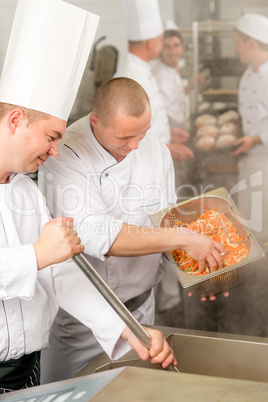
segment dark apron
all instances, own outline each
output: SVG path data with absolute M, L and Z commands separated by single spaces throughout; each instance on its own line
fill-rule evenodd
M 26 386 L 32 373 L 36 363 L 38 362 L 38 357 L 36 353 L 31 353 L 33 354 L 25 355 L 18 359 L 13 359 L 6 361 L 0 362 L 0 393 L 2 393 L 1 389 L 12 390 L 18 390 Z M 40 385 L 35 383 L 34 385 Z

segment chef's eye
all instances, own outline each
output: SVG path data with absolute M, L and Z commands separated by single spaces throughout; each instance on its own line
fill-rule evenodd
M 57 139 L 51 136 L 49 136 L 49 142 L 52 142 L 56 140 Z

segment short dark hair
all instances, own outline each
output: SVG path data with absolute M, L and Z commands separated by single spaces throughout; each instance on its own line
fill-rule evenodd
M 183 45 L 183 39 L 181 33 L 177 30 L 173 29 L 175 30 L 168 30 L 164 31 L 164 39 L 167 38 L 173 37 L 175 36 L 180 39 L 180 40 Z
M 145 40 L 138 40 L 134 41 L 132 40 L 128 40 L 128 46 L 130 47 L 134 47 L 142 45 L 144 42 L 145 44 Z
M 141 85 L 132 79 L 124 77 L 117 77 L 108 80 L 99 86 L 94 95 L 92 107 L 92 112 L 98 117 L 102 124 L 107 125 L 114 116 L 121 113 L 129 116 L 138 117 L 142 116 L 150 105 L 150 102 L 147 94 Z

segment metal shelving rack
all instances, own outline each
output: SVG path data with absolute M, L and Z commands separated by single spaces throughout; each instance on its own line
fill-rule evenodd
M 193 75 L 196 76 L 200 75 L 200 69 L 202 59 L 200 56 L 200 38 L 202 37 L 206 38 L 206 55 L 213 60 L 213 37 L 220 36 L 233 35 L 236 25 L 236 21 L 207 20 L 205 21 L 194 21 L 192 24 L 193 57 Z M 193 92 L 192 101 L 192 113 L 196 114 L 198 112 L 200 88 L 198 81 L 196 81 Z M 240 67 L 235 71 L 230 70 L 223 72 L 223 75 L 235 76 L 240 75 L 244 70 Z M 229 93 L 229 97 L 226 93 L 225 97 L 218 94 L 220 101 L 228 101 L 228 98 L 232 103 L 236 98 L 233 94 Z M 215 101 L 215 97 L 211 96 L 211 102 Z M 239 64 L 238 59 L 232 59 Z M 221 74 L 216 73 L 219 78 Z M 213 71 L 211 75 L 213 78 Z

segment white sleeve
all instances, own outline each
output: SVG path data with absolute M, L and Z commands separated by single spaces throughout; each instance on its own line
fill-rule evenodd
M 4 216 L 5 224 L 0 221 L 0 232 L 3 230 L 7 238 L 1 241 L 0 254 L 0 298 L 4 300 L 17 297 L 27 300 L 32 299 L 35 293 L 37 276 L 38 272 L 36 255 L 33 245 L 38 239 L 41 230 L 43 226 L 50 218 L 43 195 L 41 193 L 31 179 L 22 175 L 17 175 L 8 193 L 6 193 L 6 200 L 1 205 L 1 212 Z M 15 207 L 13 212 L 8 208 L 8 204 L 12 201 L 16 200 L 17 211 Z M 29 215 L 28 211 L 32 209 L 33 213 Z M 16 212 L 21 210 L 20 215 Z
M 104 298 L 97 290 L 90 281 L 71 259 L 67 262 L 53 266 L 52 271 L 55 293 L 59 306 L 86 326 L 91 329 L 94 335 L 104 350 L 111 359 L 117 359 L 130 350 L 129 344 L 120 337 L 126 326 L 125 324 Z
M 170 122 L 179 126 L 183 124 L 184 116 L 184 108 L 182 109 L 181 105 L 185 102 L 184 93 L 182 98 L 180 98 L 180 94 L 177 87 L 174 87 L 174 82 L 163 74 L 158 74 L 157 79 L 158 84 L 163 98 L 167 114 Z
M 262 142 L 265 146 L 268 152 L 268 94 L 266 91 L 263 101 L 259 103 L 258 107 L 259 119 L 259 123 L 258 121 L 259 127 L 259 132 L 255 134 L 258 135 L 259 133 Z
M 22 245 L 17 247 L 8 247 L 0 249 L 0 299 L 4 300 L 17 297 L 28 300 L 32 299 L 34 295 L 37 276 L 37 262 L 34 249 L 32 245 Z
M 49 161 L 42 171 L 42 176 L 40 182 L 41 189 L 47 200 L 48 207 L 53 216 L 64 216 L 75 217 L 75 226 L 82 243 L 85 248 L 85 253 L 101 260 L 105 260 L 105 256 L 118 235 L 124 223 L 122 219 L 117 219 L 107 213 L 107 208 L 102 199 L 98 186 L 99 175 L 95 174 L 89 174 L 88 169 L 81 159 L 73 157 L 73 153 L 65 150 L 57 159 Z M 53 178 L 51 182 L 48 179 L 50 173 Z

